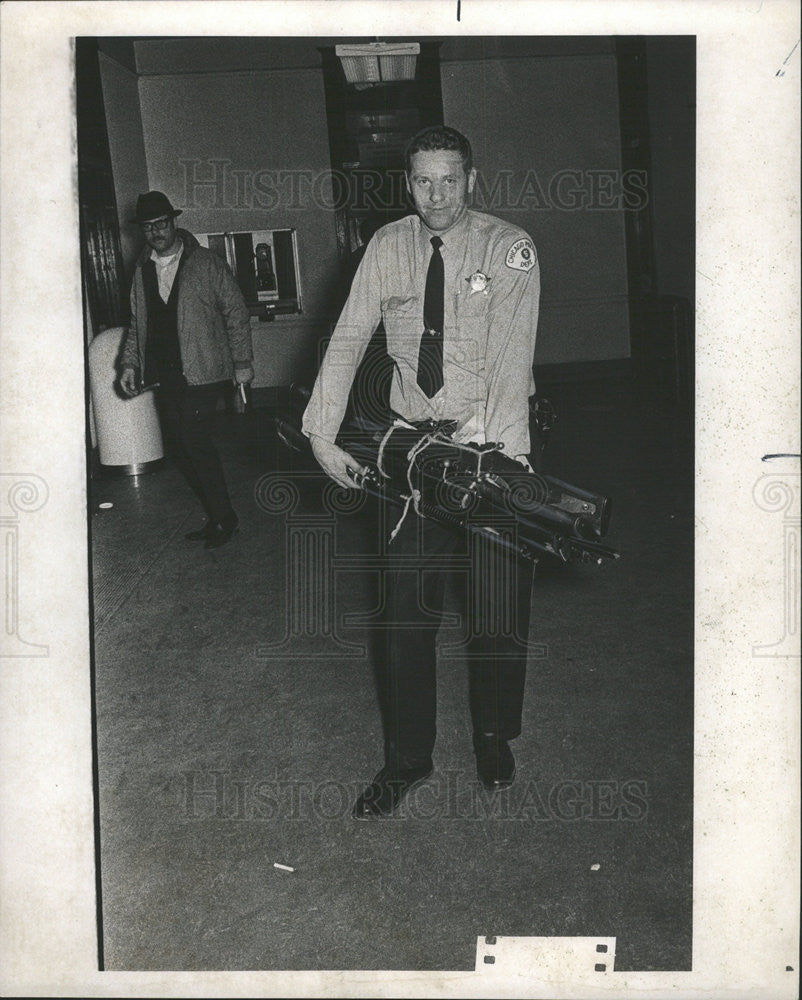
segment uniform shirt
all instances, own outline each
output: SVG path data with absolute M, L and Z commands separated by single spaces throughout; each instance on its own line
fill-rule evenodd
M 155 264 L 158 281 L 159 295 L 165 303 L 168 301 L 176 275 L 183 250 L 183 243 L 180 243 L 177 251 L 171 256 L 161 256 L 154 250 L 150 255 Z
M 354 375 L 380 319 L 385 325 L 388 352 L 395 364 L 389 405 L 406 420 L 456 420 L 456 442 L 503 442 L 506 455 L 521 459 L 530 452 L 528 397 L 535 391 L 532 369 L 539 304 L 539 270 L 534 245 L 523 230 L 487 214 L 467 210 L 461 219 L 445 233 L 432 233 L 415 214 L 379 229 L 368 245 L 325 356 L 304 419 L 303 432 L 334 442 L 345 411 Z M 430 238 L 440 235 L 444 272 L 443 387 L 430 400 L 417 385 L 417 363 L 423 328 L 423 304 L 427 271 L 432 253 Z

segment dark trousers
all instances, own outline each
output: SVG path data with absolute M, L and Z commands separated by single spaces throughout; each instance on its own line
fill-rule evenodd
M 227 488 L 220 458 L 212 437 L 213 418 L 218 403 L 229 382 L 220 382 L 199 386 L 188 386 L 183 378 L 162 378 L 158 398 L 160 417 L 167 445 L 202 504 L 209 519 L 224 524 L 231 523 L 235 518 Z
M 377 679 L 384 726 L 386 766 L 392 769 L 429 765 L 436 738 L 436 634 L 442 614 L 447 576 L 454 580 L 461 618 L 464 650 L 468 662 L 470 709 L 474 733 L 493 733 L 508 740 L 520 735 L 526 667 L 528 631 L 533 565 L 490 542 L 462 537 L 410 511 L 399 533 L 389 547 L 383 578 L 383 616 L 377 644 Z

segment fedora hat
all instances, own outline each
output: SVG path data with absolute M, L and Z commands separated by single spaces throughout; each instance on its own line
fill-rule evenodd
M 181 214 L 181 210 L 175 210 L 166 195 L 159 191 L 151 191 L 139 196 L 137 202 L 136 215 L 128 221 L 135 223 L 142 223 L 146 221 L 165 216 L 175 217 Z

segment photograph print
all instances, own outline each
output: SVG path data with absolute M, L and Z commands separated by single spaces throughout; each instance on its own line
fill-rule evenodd
M 496 961 L 505 939 L 586 939 L 593 972 L 692 970 L 694 679 L 694 327 L 696 38 L 692 35 L 466 35 L 370 37 L 79 36 L 75 40 L 77 157 L 87 377 L 87 453 L 99 967 L 108 971 L 305 970 L 467 971 Z

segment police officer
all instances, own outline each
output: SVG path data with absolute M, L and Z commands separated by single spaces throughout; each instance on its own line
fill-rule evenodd
M 369 243 L 320 370 L 303 422 L 318 462 L 330 477 L 346 488 L 366 469 L 335 443 L 355 371 L 379 322 L 383 321 L 394 369 L 390 400 L 391 408 L 409 422 L 456 421 L 455 442 L 502 442 L 506 454 L 527 466 L 530 449 L 528 400 L 534 391 L 532 368 L 539 303 L 539 266 L 530 236 L 516 226 L 467 207 L 476 179 L 470 142 L 454 129 L 437 125 L 417 133 L 406 149 L 406 183 L 417 212 L 380 229 Z M 377 672 L 385 735 L 385 764 L 355 803 L 353 816 L 363 819 L 390 815 L 410 789 L 430 775 L 436 731 L 435 638 L 430 616 L 443 610 L 444 573 L 424 570 L 457 553 L 458 537 L 439 525 L 408 516 L 392 544 L 385 584 L 384 653 Z M 514 585 L 490 595 L 493 601 L 513 604 L 515 627 L 493 635 L 467 613 L 471 636 L 468 651 L 471 713 L 478 778 L 487 789 L 498 790 L 512 784 L 516 765 L 508 742 L 520 734 L 532 569 L 507 556 Z M 473 577 L 463 594 L 466 613 L 483 581 Z M 409 558 L 417 559 L 418 572 L 409 572 Z

